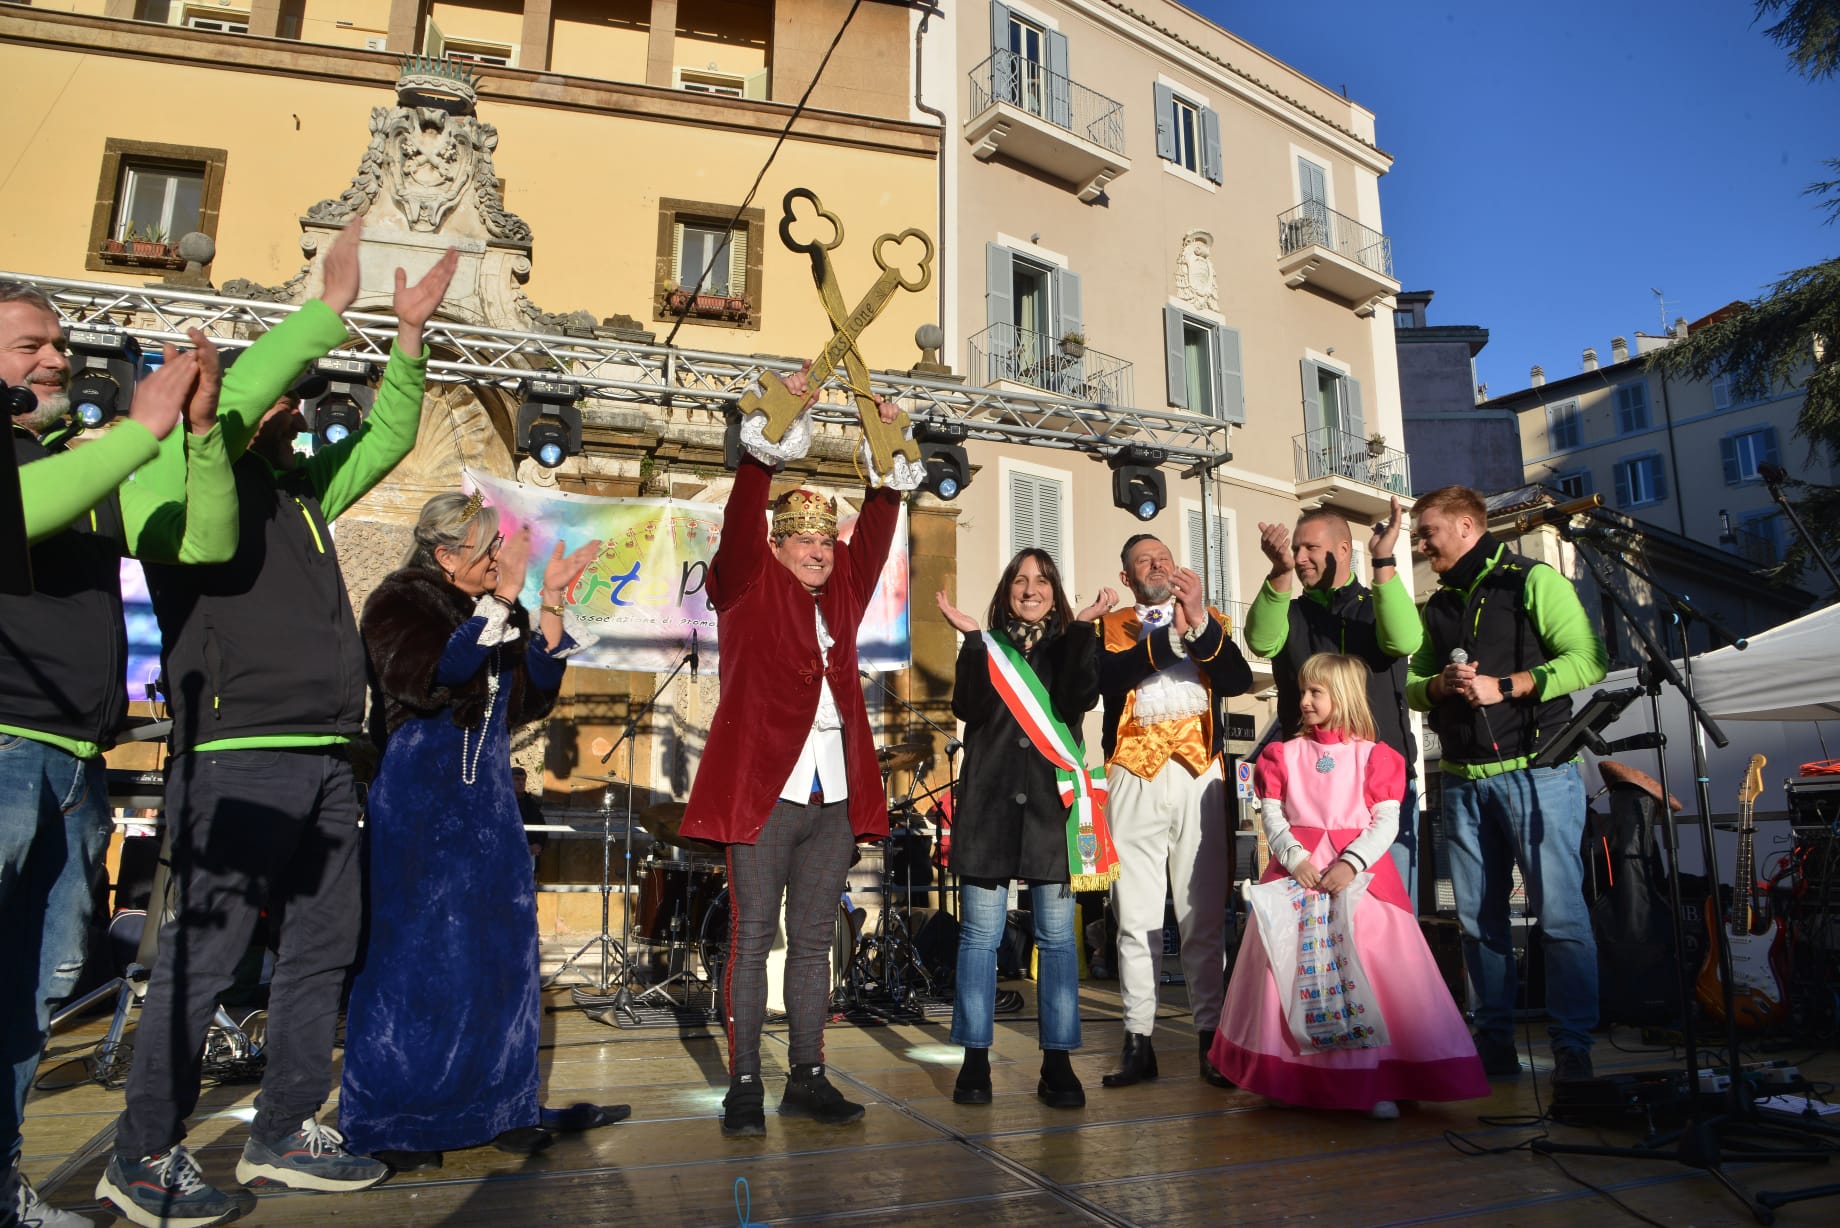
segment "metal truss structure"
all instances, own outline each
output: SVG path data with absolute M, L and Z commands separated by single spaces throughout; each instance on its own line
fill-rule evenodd
M 598 413 L 629 419 L 632 410 L 649 406 L 725 411 L 767 371 L 795 371 L 797 360 L 685 349 L 604 338 L 517 331 L 434 320 L 423 331 L 430 352 L 429 381 L 494 385 L 514 393 L 531 376 L 568 379 L 582 386 L 584 419 L 592 426 Z M 1108 455 L 1133 445 L 1162 450 L 1170 462 L 1190 462 L 1197 474 L 1228 460 L 1228 424 L 1201 414 L 1082 401 L 1017 387 L 992 388 L 880 371 L 871 380 L 876 395 L 899 401 L 918 424 L 941 423 L 960 426 L 973 438 Z M 0 273 L 0 277 L 31 283 L 50 298 L 67 324 L 121 329 L 148 347 L 166 342 L 185 344 L 187 328 L 199 328 L 225 348 L 243 348 L 299 308 L 293 305 L 233 298 L 167 286 L 136 287 Z M 395 334 L 395 317 L 352 312 L 343 317 L 355 340 L 337 354 L 383 364 Z M 852 405 L 821 403 L 815 412 L 825 421 L 855 421 Z

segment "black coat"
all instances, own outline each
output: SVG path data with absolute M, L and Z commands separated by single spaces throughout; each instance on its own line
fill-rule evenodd
M 1070 882 L 1066 805 L 1061 802 L 1054 766 L 1035 748 L 990 681 L 986 648 L 982 636 L 967 637 L 957 660 L 952 712 L 965 724 L 966 753 L 952 831 L 952 870 L 965 878 Z M 1071 625 L 1056 637 L 1042 639 L 1026 656 L 1049 696 L 1056 714 L 1080 740 L 1084 716 L 1098 701 L 1097 640 L 1088 623 Z

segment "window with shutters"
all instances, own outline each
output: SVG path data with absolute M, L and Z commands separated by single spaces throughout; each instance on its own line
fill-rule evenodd
M 1207 603 L 1226 610 L 1234 600 L 1234 588 L 1231 564 L 1232 513 L 1217 510 L 1205 521 L 1198 501 L 1183 500 L 1183 564 L 1203 577 Z
M 1582 445 L 1582 418 L 1579 403 L 1575 398 L 1548 406 L 1549 432 L 1549 450 L 1553 452 L 1577 448 Z
M 1168 404 L 1235 424 L 1245 423 L 1245 402 L 1239 331 L 1223 324 L 1189 312 L 1170 304 L 1164 308 Z
M 1223 182 L 1219 116 L 1203 102 L 1182 93 L 1170 84 L 1160 82 L 1154 85 L 1157 154 L 1168 164 L 1167 169 L 1186 173 L 1185 177 L 1216 184 Z
M 1615 391 L 1615 413 L 1619 435 L 1626 435 L 1650 429 L 1650 416 L 1648 390 L 1645 382 L 1619 386 Z
M 1001 462 L 1003 507 L 1002 516 L 1005 538 L 1003 560 L 1007 562 L 1017 551 L 1027 548 L 1042 548 L 1055 562 L 1068 592 L 1074 591 L 1070 554 L 1068 550 L 1071 474 L 1006 459 Z
M 1591 471 L 1587 467 L 1558 474 L 1549 480 L 1548 484 L 1567 499 L 1582 498 L 1592 493 L 1594 483 Z
M 1393 473 L 1384 458 L 1369 455 L 1361 386 L 1346 370 L 1317 359 L 1305 358 L 1300 363 L 1304 413 L 1303 465 L 1299 480 L 1309 480 L 1338 475 L 1386 488 L 1394 488 Z
M 1740 522 L 1739 540 L 1741 552 L 1752 562 L 1761 566 L 1772 566 L 1781 562 L 1786 553 L 1788 543 L 1784 516 L 1776 508 L 1744 514 Z
M 660 200 L 655 320 L 674 320 L 682 315 L 715 327 L 759 329 L 761 313 L 761 257 L 765 220 L 763 209 L 745 209 L 737 220 L 734 205 L 666 198 Z
M 1615 465 L 1615 499 L 1618 507 L 1629 508 L 1657 503 L 1667 498 L 1667 483 L 1661 457 L 1657 452 L 1621 459 Z
M 1732 434 L 1721 439 L 1721 453 L 1725 485 L 1733 486 L 1761 481 L 1760 466 L 1779 464 L 1776 429 L 1772 426 L 1765 426 Z

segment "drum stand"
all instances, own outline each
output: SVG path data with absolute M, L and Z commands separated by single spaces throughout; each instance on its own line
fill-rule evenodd
M 627 749 L 626 782 L 626 826 L 622 883 L 623 893 L 622 938 L 615 944 L 610 931 L 611 793 L 604 795 L 603 816 L 602 930 L 558 970 L 551 982 L 592 947 L 601 950 L 601 978 L 591 987 L 577 986 L 571 992 L 576 1007 L 607 1010 L 606 1023 L 639 1023 L 632 990 L 633 970 L 630 958 L 632 896 L 632 830 L 635 823 L 636 732 L 641 721 L 652 712 L 658 701 L 685 666 L 692 661 L 695 650 L 694 640 L 650 698 L 630 716 L 619 738 L 599 760 L 605 765 L 623 743 Z M 610 996 L 607 991 L 615 986 L 613 952 L 618 951 L 618 989 Z

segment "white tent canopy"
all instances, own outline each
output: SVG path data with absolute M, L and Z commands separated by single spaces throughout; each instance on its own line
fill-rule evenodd
M 1695 692 L 1702 705 L 1717 720 L 1811 721 L 1840 718 L 1840 604 L 1799 618 L 1755 637 L 1743 651 L 1727 646 L 1696 659 L 1694 671 Z

